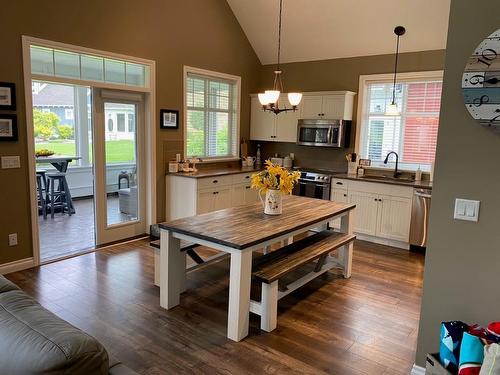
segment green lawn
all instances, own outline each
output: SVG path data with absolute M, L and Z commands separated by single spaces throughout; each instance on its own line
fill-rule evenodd
M 121 163 L 134 162 L 135 158 L 134 141 L 130 140 L 119 140 L 115 141 L 106 141 L 106 163 Z M 51 141 L 43 143 L 36 143 L 35 150 L 46 149 L 53 151 L 58 155 L 67 155 L 72 156 L 76 155 L 76 149 L 75 144 L 71 142 Z M 89 152 L 92 153 L 92 144 L 88 144 L 90 148 Z

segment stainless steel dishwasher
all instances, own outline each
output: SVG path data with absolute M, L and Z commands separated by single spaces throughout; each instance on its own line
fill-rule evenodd
M 428 228 L 431 199 L 431 190 L 418 188 L 419 189 L 414 189 L 411 217 L 410 236 L 410 245 L 422 247 L 426 247 L 428 235 Z

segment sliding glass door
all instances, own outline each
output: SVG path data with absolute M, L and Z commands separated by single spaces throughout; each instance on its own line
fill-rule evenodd
M 97 246 L 144 234 L 145 230 L 145 197 L 144 178 L 145 174 L 144 139 L 144 102 L 142 94 L 111 90 L 93 89 L 94 125 L 95 188 L 96 204 L 96 236 Z

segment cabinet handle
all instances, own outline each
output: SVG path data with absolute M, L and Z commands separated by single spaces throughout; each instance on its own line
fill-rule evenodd
M 251 177 L 247 175 L 245 178 L 248 179 Z
M 373 200 L 377 202 L 379 200 L 376 198 Z
M 343 183 L 341 182 L 336 182 L 336 185 L 343 185 Z
M 347 197 L 347 194 L 343 194 L 344 197 Z
M 218 183 L 218 180 L 213 180 L 213 183 Z
M 250 189 L 251 187 L 250 186 L 246 186 L 246 189 Z

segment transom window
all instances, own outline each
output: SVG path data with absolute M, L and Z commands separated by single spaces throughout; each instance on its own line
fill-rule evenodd
M 201 71 L 193 68 L 186 68 L 185 85 L 186 112 L 185 117 L 185 148 L 187 157 L 195 156 L 206 159 L 234 158 L 238 156 L 239 112 L 239 106 L 240 78 L 212 72 Z
M 385 115 L 386 107 L 392 100 L 392 91 L 393 83 L 389 80 L 375 80 L 365 79 L 360 135 L 360 147 L 359 151 L 362 157 L 372 159 L 372 166 L 381 166 L 388 152 L 395 151 L 399 154 L 401 169 L 415 170 L 419 167 L 424 170 L 429 170 L 431 165 L 435 158 L 439 121 L 442 86 L 442 79 L 438 74 L 433 76 L 414 79 L 399 79 L 396 88 L 396 103 L 401 114 L 397 116 Z

